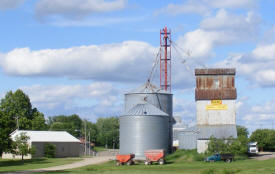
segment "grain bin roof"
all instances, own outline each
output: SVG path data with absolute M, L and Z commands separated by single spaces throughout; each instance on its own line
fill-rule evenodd
M 161 93 L 170 94 L 169 92 L 161 89 L 149 82 L 146 83 L 139 87 L 135 89 L 130 91 L 129 93 Z
M 11 138 L 14 140 L 17 135 L 20 135 L 20 133 L 26 133 L 26 135 L 30 137 L 30 142 L 80 142 L 79 140 L 67 132 L 65 131 L 38 131 L 20 130 L 16 130 L 11 134 Z
M 148 115 L 153 116 L 167 116 L 169 115 L 159 109 L 153 105 L 148 103 L 141 103 L 143 104 L 138 104 L 136 105 L 122 116 L 144 116 Z
M 206 69 L 195 69 L 195 73 L 196 77 L 198 75 L 234 75 L 236 74 L 236 70 L 233 68 L 208 68 Z

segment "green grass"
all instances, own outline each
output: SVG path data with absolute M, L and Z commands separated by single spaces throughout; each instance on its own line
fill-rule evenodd
M 171 155 L 167 156 L 167 160 L 168 164 L 164 165 L 156 165 L 146 166 L 141 163 L 131 166 L 116 166 L 114 161 L 98 165 L 93 165 L 75 169 L 63 171 L 53 172 L 47 172 L 50 174 L 75 174 L 79 173 L 84 174 L 256 174 L 260 173 L 265 174 L 275 174 L 275 159 L 268 160 L 264 161 L 259 161 L 247 159 L 242 157 L 238 160 L 231 163 L 219 162 L 211 163 L 207 163 L 200 160 L 204 158 L 204 155 L 199 155 L 194 151 L 179 151 Z
M 72 163 L 76 161 L 78 161 L 82 159 L 80 158 L 42 158 L 40 159 L 30 159 L 24 160 L 24 164 L 21 160 L 14 160 L 0 159 L 0 173 L 10 172 L 17 171 L 27 170 L 32 169 L 43 168 L 55 166 Z
M 103 151 L 107 149 L 104 147 L 99 146 L 95 146 L 94 148 L 93 146 L 93 150 L 97 152 Z

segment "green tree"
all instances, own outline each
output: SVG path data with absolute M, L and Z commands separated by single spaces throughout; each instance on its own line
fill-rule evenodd
M 54 158 L 56 154 L 56 146 L 55 145 L 50 143 L 46 143 L 44 146 L 44 153 L 45 157 L 50 158 Z
M 243 126 L 237 125 L 237 136 L 240 137 L 244 137 L 248 138 L 248 135 L 249 133 L 247 128 Z
M 257 129 L 252 133 L 250 137 L 250 141 L 259 143 L 258 144 L 258 147 L 262 148 L 264 150 L 275 150 L 275 130 L 269 129 Z
M 112 147 L 117 148 L 119 145 L 119 121 L 118 117 L 110 117 L 106 118 L 99 118 L 96 123 L 96 125 L 98 133 L 97 140 L 99 145 L 107 145 L 108 147 Z
M 229 147 L 229 143 L 228 140 L 226 141 L 223 139 L 218 139 L 212 136 L 211 136 L 209 141 L 208 144 L 208 148 L 207 153 L 229 153 L 230 149 Z
M 62 115 L 58 116 L 50 117 L 48 122 L 49 124 L 50 130 L 65 131 L 69 132 L 71 134 L 76 137 L 80 137 L 81 133 L 82 125 L 82 121 L 80 117 L 78 115 L 74 114 L 73 115 L 67 116 Z
M 34 150 L 34 149 L 29 146 L 28 141 L 31 138 L 27 136 L 26 133 L 23 132 L 18 135 L 20 136 L 15 136 L 15 139 L 13 145 L 13 153 L 17 155 L 21 155 L 22 156 L 22 160 L 24 160 L 24 156 L 30 154 L 32 154 Z
M 10 137 L 10 133 L 13 131 L 13 127 L 15 127 L 15 122 L 7 115 L 5 115 L 0 109 L 0 159 L 2 156 L 3 152 L 6 152 L 10 150 L 12 146 L 12 141 Z
M 44 115 L 38 112 L 39 111 L 35 108 L 33 109 L 29 98 L 22 90 L 18 89 L 14 93 L 11 91 L 7 92 L 5 96 L 1 101 L 0 106 L 1 111 L 10 119 L 14 121 L 16 124 L 16 117 L 19 117 L 19 128 L 22 130 L 28 130 L 35 129 L 39 127 L 39 131 L 42 128 L 40 127 L 45 128 L 45 122 Z M 10 133 L 17 128 L 15 123 L 14 125 L 11 129 Z M 35 121 L 32 120 L 34 119 Z
M 47 130 L 48 128 L 48 126 L 47 126 L 45 118 L 43 113 L 39 112 L 35 107 L 33 110 L 33 119 L 31 120 L 32 124 L 31 122 L 32 126 L 32 130 Z

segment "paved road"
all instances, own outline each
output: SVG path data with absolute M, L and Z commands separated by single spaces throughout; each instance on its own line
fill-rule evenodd
M 115 158 L 114 156 L 98 156 L 100 157 L 87 158 L 83 158 L 85 159 L 74 163 L 68 164 L 57 166 L 46 168 L 36 169 L 24 171 L 18 172 L 12 172 L 6 174 L 20 174 L 37 173 L 51 171 L 65 170 L 70 169 L 77 168 L 85 166 L 94 164 L 98 164 L 106 162 Z

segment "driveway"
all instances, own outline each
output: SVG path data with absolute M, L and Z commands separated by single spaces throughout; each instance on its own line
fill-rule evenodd
M 251 159 L 255 159 L 260 161 L 265 160 L 266 160 L 270 159 L 275 158 L 275 152 L 260 152 L 258 155 L 250 157 Z

